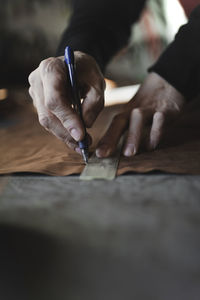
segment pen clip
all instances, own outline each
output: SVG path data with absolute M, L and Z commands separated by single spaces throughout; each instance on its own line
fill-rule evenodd
M 65 62 L 67 66 L 68 70 L 69 79 L 71 84 L 72 96 L 72 104 L 75 111 L 80 115 L 80 116 L 82 120 L 82 110 L 80 96 L 77 83 L 76 74 L 76 69 L 75 64 L 74 53 L 71 47 L 67 46 L 65 50 Z

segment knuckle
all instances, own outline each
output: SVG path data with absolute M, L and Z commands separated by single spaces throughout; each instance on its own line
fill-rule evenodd
M 30 97 L 31 95 L 31 98 L 34 98 L 34 95 L 32 87 L 29 87 L 29 91 L 28 89 L 29 93 Z
M 129 130 L 127 135 L 127 139 L 129 142 L 133 142 L 136 138 L 137 140 L 138 134 L 138 132 L 133 131 Z
M 141 109 L 139 108 L 134 108 L 131 113 L 131 116 L 134 117 L 142 118 L 143 114 Z
M 41 62 L 39 66 L 40 69 L 43 74 L 49 73 L 53 71 L 51 70 L 53 70 L 55 65 L 56 59 L 55 57 L 50 57 L 42 61 Z
M 41 61 L 39 65 L 39 69 L 42 70 L 46 68 L 47 62 L 48 59 Z
M 30 85 L 33 85 L 35 81 L 35 71 L 34 71 L 31 73 L 30 74 L 28 77 L 28 81 Z
M 64 136 L 62 136 L 61 139 L 69 148 L 74 150 L 75 149 L 77 145 L 76 144 L 72 139 L 70 136 L 66 135 Z
M 42 126 L 46 129 L 49 130 L 51 127 L 51 119 L 49 117 L 45 116 L 39 116 L 39 122 L 41 125 Z
M 157 111 L 154 115 L 154 117 L 153 117 L 155 121 L 160 121 L 160 122 L 164 121 L 164 119 L 165 117 L 163 112 Z
M 74 149 L 75 147 L 75 145 L 70 141 L 68 137 L 65 137 L 63 140 L 64 143 L 70 148 Z
M 46 108 L 51 111 L 55 111 L 57 109 L 58 105 L 54 98 L 48 98 L 45 103 Z
M 155 127 L 151 129 L 151 133 L 153 136 L 157 136 L 161 133 L 161 129 L 156 127 Z
M 47 58 L 41 61 L 39 65 L 39 68 L 47 68 L 45 67 L 49 64 L 48 63 L 52 61 L 53 57 L 48 57 L 50 58 Z
M 154 143 L 158 143 L 161 137 L 161 131 L 157 130 L 153 130 L 150 137 L 153 142 L 154 140 Z
M 76 115 L 72 113 L 73 114 L 67 114 L 69 113 L 65 114 L 66 115 L 62 117 L 62 121 L 65 128 L 66 128 L 70 131 L 74 126 L 77 127 L 77 117 Z

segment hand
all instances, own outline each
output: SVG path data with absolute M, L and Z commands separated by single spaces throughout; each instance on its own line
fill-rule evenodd
M 42 61 L 37 69 L 32 72 L 29 76 L 29 81 L 30 85 L 29 92 L 33 100 L 33 103 L 37 110 L 39 121 L 42 126 L 64 142 L 71 148 L 80 153 L 77 142 L 82 140 L 84 137 L 84 130 L 83 125 L 79 117 L 72 108 L 71 103 L 70 85 L 67 79 L 67 70 L 64 61 L 64 57 L 58 57 L 54 58 L 49 58 Z M 91 127 L 104 105 L 104 94 L 105 84 L 103 76 L 99 68 L 94 59 L 90 56 L 81 52 L 75 51 L 75 58 L 78 84 L 83 102 L 82 107 L 83 117 L 86 127 Z
M 128 132 L 123 151 L 123 154 L 128 157 L 135 155 L 138 151 L 142 141 L 145 126 L 150 120 L 151 124 L 151 129 L 148 137 L 147 148 L 151 150 L 155 149 L 158 145 L 161 139 L 165 125 L 179 114 L 185 101 L 184 97 L 171 85 L 157 74 L 155 73 L 150 73 L 135 96 L 128 103 L 123 106 L 121 113 L 115 116 L 109 128 L 97 147 L 96 154 L 99 157 L 107 157 L 112 154 L 115 150 L 119 140 L 124 131 L 128 128 Z

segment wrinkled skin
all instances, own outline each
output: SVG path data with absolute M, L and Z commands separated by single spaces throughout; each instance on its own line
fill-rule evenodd
M 157 74 L 155 73 L 150 73 L 135 96 L 126 104 L 122 108 L 121 113 L 115 116 L 107 132 L 100 142 L 96 151 L 97 156 L 102 157 L 106 157 L 112 154 L 121 136 L 127 128 L 128 130 L 124 147 L 123 154 L 127 157 L 135 155 L 138 151 L 144 137 L 145 125 L 150 123 L 150 131 L 147 137 L 145 137 L 146 141 L 146 149 L 153 150 L 157 147 L 163 135 L 164 130 L 168 123 L 176 119 L 182 108 L 185 101 L 184 97 L 171 85 Z
M 184 97 L 172 86 L 165 80 L 155 73 L 150 73 L 142 85 L 137 93 L 128 103 L 123 105 L 120 113 L 114 117 L 108 130 L 100 142 L 96 150 L 97 157 L 107 157 L 113 153 L 120 138 L 124 131 L 128 129 L 123 154 L 128 157 L 135 155 L 138 151 L 142 141 L 145 125 L 150 122 L 151 127 L 147 141 L 147 148 L 151 150 L 155 149 L 159 143 L 163 135 L 164 129 L 168 122 L 176 118 L 180 112 L 185 101 Z M 29 79 L 30 86 L 29 91 L 38 114 L 39 121 L 42 126 L 64 142 L 71 148 L 80 153 L 77 142 L 83 139 L 84 135 L 84 129 L 81 120 L 71 107 L 71 92 L 67 76 L 66 67 L 64 63 L 64 57 L 57 57 L 55 58 L 49 58 L 41 62 L 39 67 L 30 74 Z M 104 98 L 105 82 L 102 74 L 95 60 L 89 55 L 76 51 L 75 57 L 77 72 L 77 78 L 81 96 L 83 100 L 82 108 L 84 121 L 87 128 L 91 127 L 104 106 Z
M 83 125 L 79 117 L 71 107 L 71 90 L 67 76 L 67 70 L 64 61 L 64 57 L 58 57 L 54 58 L 49 58 L 41 62 L 38 68 L 29 75 L 29 81 L 30 85 L 29 92 L 33 100 L 33 103 L 37 111 L 40 124 L 47 130 L 54 134 L 58 138 L 60 139 L 70 147 L 80 153 L 77 142 L 83 139 L 84 135 L 84 130 Z M 91 127 L 104 106 L 104 97 L 105 83 L 104 78 L 98 66 L 93 58 L 86 54 L 79 52 L 75 52 L 75 57 L 77 73 L 77 79 L 81 96 L 84 99 L 82 107 L 83 117 L 87 128 Z M 88 139 L 91 143 L 91 138 Z

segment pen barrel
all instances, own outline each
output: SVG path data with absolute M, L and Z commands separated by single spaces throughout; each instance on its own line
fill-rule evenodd
M 84 129 L 85 131 L 85 135 L 83 140 L 79 142 L 79 148 L 81 149 L 88 150 L 88 142 L 86 129 L 85 124 L 83 119 L 82 110 L 81 98 L 80 95 L 77 82 L 76 73 L 75 62 L 73 50 L 68 46 L 65 50 L 65 62 L 68 69 L 69 81 L 70 79 L 72 94 L 72 104 L 74 109 L 79 116 L 83 124 Z

